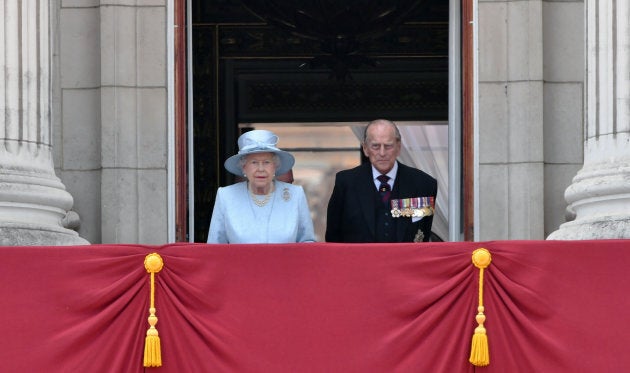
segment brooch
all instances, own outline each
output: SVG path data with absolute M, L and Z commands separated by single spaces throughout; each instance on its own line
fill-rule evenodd
M 283 200 L 285 201 L 289 201 L 291 197 L 290 193 L 288 188 L 285 187 L 283 190 L 282 195 Z

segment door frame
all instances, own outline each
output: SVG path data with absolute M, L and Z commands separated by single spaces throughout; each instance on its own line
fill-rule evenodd
M 474 53 L 475 31 L 475 0 L 449 0 L 449 241 L 473 241 L 475 237 L 475 183 L 474 142 L 475 114 L 475 57 Z M 169 130 L 169 227 L 169 242 L 194 242 L 194 237 L 189 227 L 194 226 L 194 189 L 194 183 L 190 182 L 193 170 L 193 159 L 188 144 L 191 144 L 192 124 L 190 120 L 191 100 L 192 90 L 187 88 L 193 83 L 190 74 L 191 44 L 186 42 L 190 40 L 191 0 L 171 0 L 168 5 L 173 11 L 172 57 L 173 61 L 172 97 L 173 107 L 173 131 Z

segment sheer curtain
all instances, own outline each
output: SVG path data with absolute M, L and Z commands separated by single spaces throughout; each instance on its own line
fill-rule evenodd
M 444 123 L 410 122 L 402 123 L 397 123 L 402 139 L 402 146 L 399 161 L 405 164 L 419 169 L 427 173 L 436 179 L 438 184 L 435 213 L 431 231 L 443 240 L 448 240 L 448 125 Z M 353 126 L 352 130 L 359 140 L 362 140 L 365 126 Z

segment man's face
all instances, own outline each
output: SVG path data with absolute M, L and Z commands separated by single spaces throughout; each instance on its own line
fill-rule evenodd
M 396 140 L 394 127 L 386 124 L 373 124 L 368 129 L 366 141 L 363 145 L 363 151 L 365 156 L 369 158 L 371 164 L 382 174 L 389 172 L 393 167 L 401 149 L 401 142 Z

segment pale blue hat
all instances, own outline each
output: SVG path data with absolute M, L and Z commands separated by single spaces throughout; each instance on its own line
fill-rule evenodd
M 239 152 L 226 160 L 223 166 L 230 172 L 239 176 L 243 176 L 243 171 L 240 162 L 241 158 L 250 154 L 267 152 L 276 154 L 280 160 L 280 164 L 276 170 L 276 175 L 280 175 L 286 173 L 293 167 L 295 160 L 291 154 L 276 147 L 279 138 L 273 132 L 266 130 L 251 130 L 241 135 L 238 140 Z

